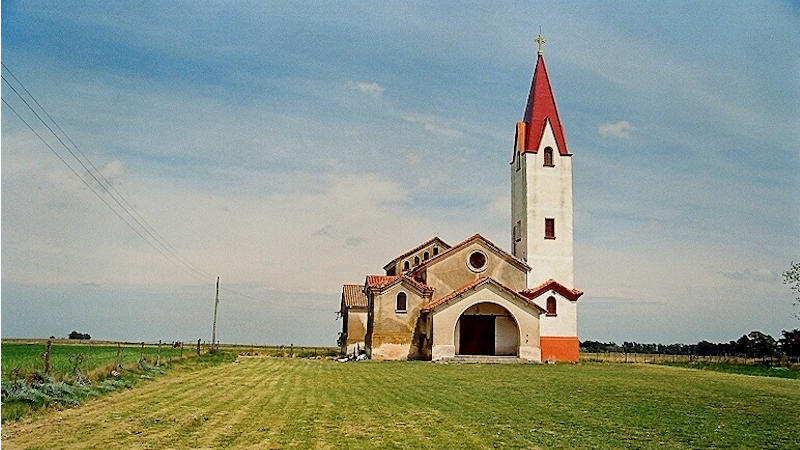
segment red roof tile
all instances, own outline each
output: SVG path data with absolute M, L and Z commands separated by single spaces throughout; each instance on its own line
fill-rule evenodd
M 390 284 L 400 278 L 400 276 L 395 276 L 373 275 L 366 275 L 366 286 L 379 288 L 384 286 Z
M 380 289 L 387 288 L 399 282 L 405 282 L 420 291 L 423 295 L 433 293 L 433 288 L 404 275 L 398 276 L 368 275 L 366 275 L 366 287 Z
M 536 298 L 546 291 L 552 290 L 560 294 L 571 301 L 577 301 L 579 297 L 583 295 L 582 291 L 575 289 L 570 289 L 559 283 L 553 279 L 549 279 L 535 288 L 527 289 L 520 292 L 520 294 L 530 299 Z
M 433 302 L 427 304 L 420 309 L 424 312 L 429 312 L 433 310 L 437 307 L 446 303 L 460 296 L 466 292 L 487 283 L 493 284 L 510 295 L 522 301 L 528 305 L 536 309 L 541 313 L 545 313 L 544 309 L 526 297 L 508 288 L 492 278 L 486 277 L 482 277 L 473 281 L 453 292 Z
M 524 149 L 521 151 L 536 153 L 544 133 L 546 122 L 550 122 L 560 154 L 569 156 L 563 129 L 559 117 L 544 61 L 543 56 L 539 54 L 524 115 L 523 122 L 527 123 Z
M 368 306 L 367 299 L 363 292 L 364 286 L 362 285 L 346 284 L 348 285 L 343 285 L 342 292 L 342 300 L 345 307 L 352 308 L 365 308 Z

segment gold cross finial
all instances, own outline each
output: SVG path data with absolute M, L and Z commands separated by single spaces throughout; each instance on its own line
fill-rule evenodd
M 541 28 L 540 26 L 539 34 L 535 41 L 538 45 L 538 54 L 541 55 L 543 54 L 543 46 L 546 42 L 541 33 Z

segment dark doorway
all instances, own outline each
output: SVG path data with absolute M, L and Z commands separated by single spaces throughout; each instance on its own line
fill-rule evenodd
M 460 319 L 460 343 L 459 354 L 466 355 L 495 355 L 495 317 L 491 315 L 462 315 Z

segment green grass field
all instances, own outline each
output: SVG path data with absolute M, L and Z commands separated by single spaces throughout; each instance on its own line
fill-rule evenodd
M 800 439 L 800 381 L 652 365 L 594 363 L 546 365 L 446 365 L 418 362 L 383 362 L 340 363 L 315 359 L 257 357 L 240 359 L 240 363 L 222 363 L 195 370 L 176 370 L 138 387 L 88 401 L 84 406 L 3 424 L 3 445 L 12 448 L 93 447 L 97 448 L 276 447 L 377 447 L 663 447 L 678 448 L 707 447 L 771 447 L 796 448 Z
M 71 374 L 75 366 L 74 362 L 69 359 L 70 355 L 75 355 L 79 354 L 85 356 L 79 368 L 85 374 L 106 366 L 116 364 L 118 348 L 116 344 L 53 344 L 51 348 L 51 371 L 54 377 L 58 379 Z M 34 343 L 2 342 L 0 357 L 2 365 L 2 380 L 8 380 L 13 377 L 14 370 L 19 369 L 21 374 L 25 375 L 44 368 L 44 363 L 41 356 L 45 351 L 46 345 L 38 341 Z M 119 347 L 120 357 L 120 363 L 124 365 L 134 364 L 138 361 L 142 353 L 150 360 L 155 360 L 158 350 L 156 345 L 146 345 L 142 351 L 141 346 L 123 345 Z M 161 359 L 165 361 L 180 356 L 180 348 L 173 348 L 169 345 L 162 345 L 161 354 Z M 194 348 L 188 347 L 183 350 L 186 355 L 192 354 Z

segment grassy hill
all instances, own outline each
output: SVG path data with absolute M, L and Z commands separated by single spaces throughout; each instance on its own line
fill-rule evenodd
M 240 358 L 241 363 L 226 363 L 194 371 L 172 373 L 136 388 L 89 401 L 83 406 L 3 425 L 3 446 L 18 447 L 216 447 L 223 446 L 288 447 L 364 447 L 385 446 L 408 447 L 537 447 L 657 447 L 732 447 L 797 446 L 800 423 L 800 380 L 748 376 L 661 366 L 583 363 L 576 365 L 444 365 L 419 362 L 387 363 L 374 362 L 338 363 L 310 358 Z

